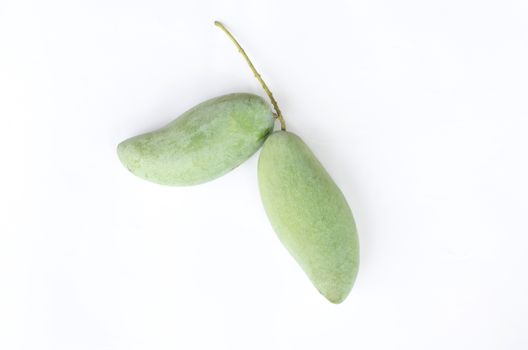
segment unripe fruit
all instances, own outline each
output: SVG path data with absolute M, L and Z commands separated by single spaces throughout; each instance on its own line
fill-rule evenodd
M 228 172 L 246 160 L 259 149 L 267 136 L 273 129 L 274 119 L 269 105 L 259 96 L 246 93 L 233 93 L 208 100 L 191 109 L 161 129 L 130 138 L 119 144 L 117 150 L 120 160 L 133 174 L 150 181 L 165 185 L 192 185 L 207 182 Z
M 350 209 L 344 196 L 321 164 L 302 140 L 294 134 L 286 131 L 279 131 L 270 135 L 265 142 L 260 155 L 258 166 L 259 187 L 265 210 L 271 223 L 279 238 L 308 276 L 316 288 L 332 303 L 341 303 L 349 293 L 356 278 L 359 262 L 359 246 L 355 223 Z

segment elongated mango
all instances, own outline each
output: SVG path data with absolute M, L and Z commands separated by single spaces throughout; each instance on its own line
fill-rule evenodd
M 235 93 L 208 100 L 194 107 L 161 129 L 127 139 L 118 145 L 117 152 L 122 163 L 134 174 L 149 181 L 166 185 L 192 185 L 207 182 L 228 172 L 242 163 L 258 150 L 273 128 L 274 121 L 270 106 L 259 96 L 245 93 Z
M 270 135 L 265 142 L 260 155 L 258 166 L 258 175 L 260 192 L 265 210 L 273 227 L 281 241 L 305 272 L 318 290 L 332 303 L 341 303 L 349 293 L 357 275 L 359 260 L 359 246 L 355 223 L 350 209 L 342 193 L 321 164 L 302 140 L 294 134 L 286 131 L 277 131 Z

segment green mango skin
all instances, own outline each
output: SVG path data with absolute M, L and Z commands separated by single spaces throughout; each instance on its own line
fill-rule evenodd
M 265 142 L 259 158 L 258 169 L 259 186 L 264 208 L 273 227 L 281 241 L 305 272 L 318 290 L 332 303 L 341 303 L 348 295 L 356 278 L 359 262 L 359 245 L 355 222 L 351 211 L 343 194 L 305 143 L 295 134 L 284 131 L 277 131 L 270 135 Z
M 208 100 L 191 109 L 161 129 L 127 139 L 118 145 L 117 152 L 122 163 L 134 174 L 144 179 L 163 185 L 183 186 L 199 184 L 218 178 L 244 162 L 260 148 L 266 138 L 273 130 L 274 120 L 272 112 L 268 104 L 259 96 L 246 93 L 233 93 Z

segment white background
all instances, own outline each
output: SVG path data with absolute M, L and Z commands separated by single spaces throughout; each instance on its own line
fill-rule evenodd
M 0 349 L 16 349 L 276 349 L 526 349 L 528 345 L 528 162 L 528 1 L 508 1 L 457 0 L 435 1 L 408 0 L 306 1 L 58 1 L 0 0 Z M 257 190 L 256 156 L 226 176 L 202 186 L 182 188 L 157 186 L 132 176 L 118 161 L 115 150 L 118 141 L 161 126 L 197 103 L 222 94 L 239 91 L 264 94 L 232 44 L 213 23 L 213 19 L 222 19 L 240 40 L 271 87 L 282 108 L 290 130 L 301 136 L 325 165 L 347 197 L 357 220 L 361 243 L 361 267 L 355 287 L 343 305 L 331 305 L 314 288 L 277 239 L 265 216 Z

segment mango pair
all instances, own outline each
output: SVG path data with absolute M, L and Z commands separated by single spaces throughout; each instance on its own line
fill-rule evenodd
M 279 108 L 273 96 L 238 43 L 220 22 L 214 23 L 228 34 L 243 55 L 270 98 L 276 112 L 259 96 L 245 93 L 236 93 L 213 98 L 194 107 L 161 129 L 131 138 L 120 143 L 117 150 L 120 160 L 133 174 L 150 181 L 165 185 L 183 186 L 200 184 L 222 176 L 242 163 L 262 147 L 258 164 L 258 176 L 260 192 L 264 207 L 272 226 L 280 240 L 305 272 L 317 289 L 331 302 L 338 303 L 343 301 L 349 293 L 357 275 L 359 260 L 359 247 L 355 223 L 350 209 L 344 196 L 321 164 L 303 141 L 296 135 L 287 131 Z M 276 118 L 281 122 L 282 130 L 273 131 Z

